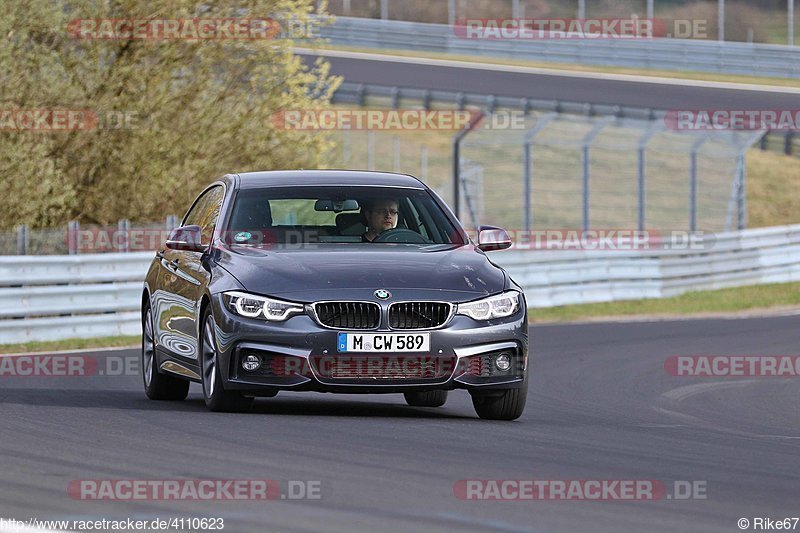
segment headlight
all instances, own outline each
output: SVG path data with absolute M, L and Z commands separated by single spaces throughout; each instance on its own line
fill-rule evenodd
M 507 317 L 515 313 L 518 309 L 520 305 L 520 293 L 516 291 L 509 291 L 504 293 L 472 302 L 458 304 L 456 312 L 470 317 L 476 320 L 487 320 L 493 318 L 500 318 Z
M 270 298 L 235 291 L 223 293 L 223 299 L 227 307 L 233 312 L 241 316 L 249 318 L 265 318 L 271 321 L 283 321 L 290 317 L 291 315 L 304 312 L 304 306 L 300 304 L 282 301 Z

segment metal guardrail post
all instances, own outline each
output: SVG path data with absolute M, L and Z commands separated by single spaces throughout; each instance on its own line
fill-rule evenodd
M 177 216 L 175 215 L 169 215 L 166 217 L 165 224 L 165 229 L 169 231 L 171 231 L 177 227 L 179 222 Z
M 486 106 L 489 114 L 493 114 L 495 112 L 496 106 L 496 98 L 495 96 L 490 94 L 486 96 Z
M 468 125 L 453 136 L 452 143 L 453 195 L 452 203 L 455 216 L 459 219 L 460 213 L 460 164 L 461 154 L 460 152 L 462 140 L 472 131 L 479 122 L 483 119 L 484 115 L 482 111 L 478 111 L 472 116 Z
M 362 107 L 366 105 L 366 90 L 364 84 L 359 84 L 356 89 L 358 105 Z
M 74 255 L 79 254 L 79 239 L 80 225 L 78 221 L 69 221 L 67 229 L 67 235 L 68 255 Z
M 17 243 L 16 241 L 17 255 L 27 255 L 29 247 L 29 229 L 26 224 L 22 224 L 17 226 L 16 231 Z
M 794 132 L 790 131 L 785 134 L 784 141 L 784 152 L 786 156 L 791 156 L 793 151 L 793 142 Z

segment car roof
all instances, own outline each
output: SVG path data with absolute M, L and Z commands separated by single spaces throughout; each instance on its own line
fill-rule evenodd
M 424 189 L 425 185 L 415 177 L 408 175 L 385 172 L 349 170 L 282 170 L 278 171 L 248 172 L 239 174 L 239 189 L 245 189 L 285 186 L 386 186 Z

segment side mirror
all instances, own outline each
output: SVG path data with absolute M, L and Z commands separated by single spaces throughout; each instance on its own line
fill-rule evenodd
M 512 241 L 507 231 L 499 227 L 487 226 L 482 226 L 479 228 L 478 243 L 477 248 L 485 252 L 506 249 L 512 246 Z
M 166 247 L 170 249 L 184 251 L 203 252 L 207 248 L 202 243 L 202 228 L 197 225 L 189 225 L 172 230 L 166 242 Z

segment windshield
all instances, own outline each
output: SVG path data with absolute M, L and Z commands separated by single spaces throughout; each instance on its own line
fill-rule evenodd
M 464 244 L 459 232 L 427 191 L 401 188 L 360 186 L 356 187 L 289 187 L 240 190 L 235 200 L 227 228 L 222 234 L 226 243 L 248 245 L 292 245 L 318 243 L 429 244 Z

